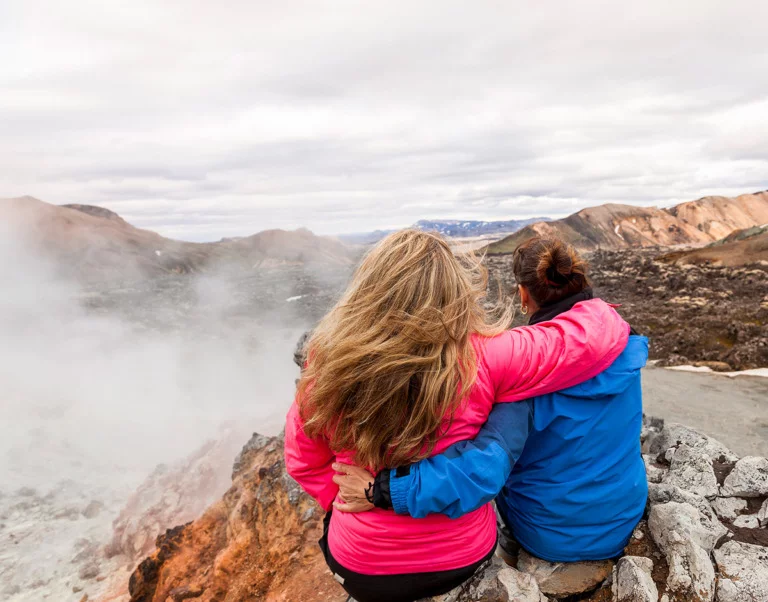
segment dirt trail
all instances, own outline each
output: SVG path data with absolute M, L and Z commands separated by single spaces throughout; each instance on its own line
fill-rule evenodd
M 649 367 L 643 373 L 644 408 L 646 413 L 695 428 L 719 440 L 739 455 L 768 455 L 768 378 L 742 376 L 733 378 L 715 374 L 682 372 L 653 367 Z

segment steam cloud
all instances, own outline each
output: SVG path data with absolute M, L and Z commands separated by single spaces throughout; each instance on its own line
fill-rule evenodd
M 279 430 L 286 409 L 292 398 L 297 370 L 291 361 L 293 345 L 304 326 L 272 314 L 266 327 L 256 308 L 233 322 L 230 313 L 236 297 L 232 285 L 225 277 L 207 276 L 195 280 L 191 299 L 169 297 L 165 292 L 147 294 L 130 288 L 106 293 L 59 278 L 51 264 L 33 253 L 16 237 L 0 231 L 0 280 L 5 284 L 0 300 L 0 408 L 5 418 L 0 424 L 0 481 L 6 490 L 24 486 L 47 488 L 64 479 L 106 478 L 133 484 L 156 464 L 183 456 L 217 432 L 226 422 L 235 422 L 253 430 L 273 433 Z

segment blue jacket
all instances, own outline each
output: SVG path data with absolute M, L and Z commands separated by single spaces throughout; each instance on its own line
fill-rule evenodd
M 581 385 L 523 402 L 497 404 L 475 440 L 456 443 L 441 454 L 389 472 L 389 494 L 395 512 L 420 517 L 435 512 L 458 518 L 495 498 L 499 512 L 516 540 L 531 554 L 549 561 L 575 561 L 613 558 L 621 553 L 644 512 L 647 496 L 647 481 L 640 448 L 642 417 L 641 370 L 648 356 L 648 339 L 632 335 L 624 351 L 608 369 Z

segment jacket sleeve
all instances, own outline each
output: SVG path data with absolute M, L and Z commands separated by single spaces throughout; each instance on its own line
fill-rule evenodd
M 619 356 L 626 346 L 628 340 L 630 327 L 610 305 L 598 298 L 582 302 L 548 322 L 512 329 L 487 340 L 484 357 L 495 392 L 495 402 L 510 402 L 530 398 L 564 389 L 586 381 L 603 371 Z
M 452 518 L 457 518 L 480 507 L 494 498 L 501 491 L 515 463 L 521 454 L 532 425 L 533 411 L 533 402 L 529 400 L 518 403 L 500 404 L 495 405 L 487 421 L 474 440 L 462 441 L 451 446 L 443 453 L 423 460 L 407 467 L 403 467 L 389 471 L 389 493 L 391 505 L 396 513 L 420 518 L 432 513 L 443 513 Z
M 322 438 L 309 438 L 304 431 L 297 404 L 294 400 L 287 417 L 285 432 L 285 447 L 284 452 L 287 473 L 310 495 L 327 511 L 331 506 L 338 493 L 338 487 L 332 480 L 335 473 L 331 467 L 335 457 L 328 445 L 326 440 Z

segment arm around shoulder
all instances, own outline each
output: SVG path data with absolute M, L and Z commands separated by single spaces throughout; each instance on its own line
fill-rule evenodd
M 586 381 L 603 371 L 619 356 L 626 346 L 630 328 L 613 307 L 598 298 L 582 302 L 548 322 L 512 329 L 486 341 L 485 350 L 485 361 L 495 388 L 496 402 L 509 402 L 554 392 Z
M 479 508 L 497 496 L 508 478 L 512 468 L 522 452 L 532 424 L 533 401 L 528 401 L 512 404 L 497 404 L 475 439 L 456 443 L 441 454 L 428 458 L 409 466 L 391 470 L 377 477 L 374 492 L 374 503 L 379 506 L 391 505 L 396 512 L 420 518 L 432 513 L 442 513 L 452 518 L 456 518 Z

